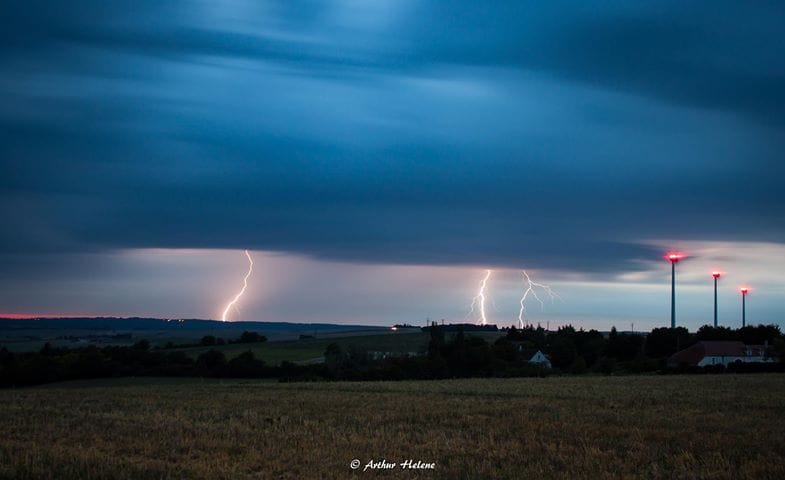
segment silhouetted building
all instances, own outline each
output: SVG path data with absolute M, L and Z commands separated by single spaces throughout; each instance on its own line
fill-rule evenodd
M 529 349 L 523 348 L 523 346 L 519 344 L 516 349 L 521 353 L 521 355 L 528 363 L 541 365 L 547 368 L 551 368 L 552 366 L 550 360 L 541 350 L 537 349 Z
M 746 345 L 739 341 L 701 341 L 672 355 L 668 360 L 668 365 L 672 367 L 683 365 L 703 367 L 713 365 L 728 365 L 735 362 L 752 363 L 774 362 L 778 360 L 767 355 L 767 345 Z

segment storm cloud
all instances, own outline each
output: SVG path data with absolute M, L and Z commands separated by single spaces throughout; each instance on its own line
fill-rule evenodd
M 655 239 L 784 242 L 785 62 L 784 6 L 779 2 L 659 2 L 651 5 L 626 2 L 364 2 L 346 1 L 3 2 L 0 36 L 0 254 L 7 269 L 15 268 L 14 255 L 37 253 L 84 253 L 141 248 L 246 248 L 362 263 L 518 266 L 602 274 L 630 270 L 660 253 L 651 244 Z

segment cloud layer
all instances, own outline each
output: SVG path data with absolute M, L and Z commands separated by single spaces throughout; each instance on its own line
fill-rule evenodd
M 785 242 L 782 153 L 785 149 L 785 34 L 785 8 L 778 2 L 667 2 L 634 6 L 626 2 L 477 2 L 357 1 L 93 2 L 4 1 L 0 37 L 0 220 L 6 227 L 0 239 L 0 262 L 8 272 L 19 255 L 39 252 L 80 254 L 130 248 L 251 248 L 362 263 L 518 266 L 609 275 L 638 268 L 640 260 L 659 255 L 649 239 Z

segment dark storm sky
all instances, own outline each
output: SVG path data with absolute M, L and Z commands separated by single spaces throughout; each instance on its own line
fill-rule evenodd
M 785 53 L 785 5 L 781 2 L 686 2 L 316 1 L 135 2 L 7 0 L 0 7 L 0 247 L 1 283 L 75 268 L 69 256 L 146 248 L 253 249 L 363 264 L 457 265 L 536 268 L 608 277 L 635 270 L 640 260 L 657 258 L 665 240 L 784 243 L 785 239 Z M 45 257 L 31 274 L 31 256 Z

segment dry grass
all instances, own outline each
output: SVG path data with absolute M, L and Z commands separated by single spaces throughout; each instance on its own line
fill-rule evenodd
M 785 416 L 785 375 L 736 376 L 622 377 L 580 377 L 537 379 L 488 379 L 385 383 L 343 383 L 283 384 L 255 381 L 141 380 L 84 382 L 0 392 L 0 478 L 229 478 L 486 478 L 684 478 L 785 479 Z M 436 471 L 351 471 L 348 463 L 353 459 L 400 461 L 411 459 L 437 463 Z

